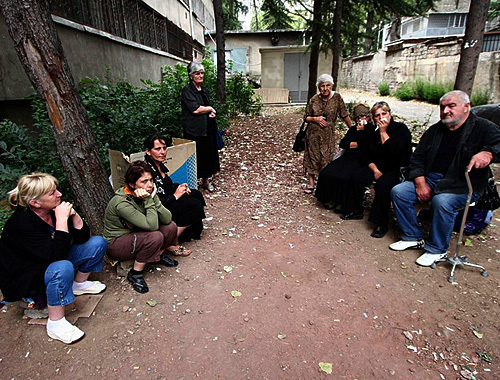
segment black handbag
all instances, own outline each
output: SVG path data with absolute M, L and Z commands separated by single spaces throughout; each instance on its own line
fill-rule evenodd
M 301 152 L 305 150 L 305 140 L 306 130 L 307 126 L 305 121 L 303 121 L 297 134 L 293 145 L 292 150 L 296 152 Z
M 495 210 L 500 208 L 500 197 L 495 181 L 494 177 L 490 177 L 487 185 L 483 193 L 476 203 L 476 207 L 480 209 L 487 210 Z

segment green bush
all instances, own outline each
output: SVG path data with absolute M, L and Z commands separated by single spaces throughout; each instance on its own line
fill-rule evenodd
M 382 96 L 388 96 L 390 95 L 390 91 L 389 84 L 386 82 L 381 82 L 378 86 L 378 93 Z
M 422 100 L 423 100 L 432 104 L 438 104 L 441 97 L 446 93 L 451 90 L 451 86 L 439 83 L 438 84 L 426 82 L 423 87 L 423 96 Z
M 477 106 L 481 105 L 488 104 L 489 100 L 489 96 L 488 91 L 478 90 L 472 92 L 471 97 L 471 106 Z
M 96 137 L 99 151 L 105 170 L 109 173 L 109 165 L 108 148 L 130 153 L 142 150 L 144 138 L 150 134 L 157 132 L 174 137 L 182 137 L 181 92 L 188 79 L 185 65 L 177 65 L 173 67 L 165 67 L 161 82 L 143 81 L 144 86 L 140 88 L 123 81 L 115 84 L 103 83 L 97 78 L 81 80 L 79 93 L 87 111 L 90 125 Z M 37 96 L 31 96 L 34 122 L 34 128 L 37 132 L 37 136 L 30 136 L 25 127 L 18 126 L 9 121 L 0 122 L 0 187 L 2 194 L 14 187 L 20 175 L 35 171 L 48 172 L 60 180 L 60 191 L 69 195 L 70 187 L 60 161 L 53 136 L 52 128 L 43 102 Z M 255 100 L 251 84 L 242 75 L 235 75 L 227 81 L 227 100 L 223 107 L 216 102 L 216 71 L 212 59 L 204 59 L 205 75 L 204 83 L 214 107 L 217 111 L 217 121 L 220 129 L 227 129 L 229 125 L 229 116 L 241 114 L 254 114 L 260 112 L 262 105 L 259 100 Z
M 395 97 L 403 101 L 412 100 L 410 99 L 415 99 L 415 95 L 413 87 L 410 83 L 405 82 L 401 84 L 401 85 L 394 93 Z

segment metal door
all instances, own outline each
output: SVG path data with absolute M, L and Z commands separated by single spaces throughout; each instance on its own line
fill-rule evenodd
M 285 53 L 284 62 L 284 86 L 289 89 L 289 91 L 291 102 L 307 102 L 309 67 L 310 53 Z

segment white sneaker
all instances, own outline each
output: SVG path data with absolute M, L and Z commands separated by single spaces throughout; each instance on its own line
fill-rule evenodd
M 60 320 L 56 321 L 52 321 L 48 319 L 46 328 L 48 336 L 53 339 L 61 341 L 66 344 L 70 344 L 75 342 L 79 340 L 84 336 L 84 332 L 77 327 L 68 322 L 64 317 Z
M 390 244 L 389 247 L 392 250 L 397 251 L 401 251 L 409 249 L 419 249 L 424 247 L 425 242 L 424 240 L 414 241 L 408 241 L 400 240 L 400 241 Z
M 429 267 L 437 261 L 447 256 L 447 253 L 438 254 L 434 254 L 426 252 L 416 259 L 416 264 L 421 265 L 419 266 Z
M 105 290 L 106 289 L 106 285 L 98 281 L 86 281 L 85 283 L 87 286 L 83 288 L 84 289 L 78 287 L 77 283 L 74 283 L 73 288 L 73 294 L 76 296 L 86 294 L 98 294 Z

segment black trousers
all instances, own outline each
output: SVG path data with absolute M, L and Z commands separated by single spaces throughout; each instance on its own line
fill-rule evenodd
M 355 171 L 352 176 L 350 188 L 352 194 L 349 200 L 343 209 L 343 213 L 353 212 L 362 212 L 363 208 L 363 200 L 366 187 L 371 185 L 372 182 L 375 181 L 374 189 L 375 195 L 370 212 L 369 221 L 384 227 L 388 226 L 390 206 L 391 204 L 391 189 L 400 182 L 400 174 L 399 170 L 387 171 L 376 181 L 372 170 L 367 167 L 364 167 Z

